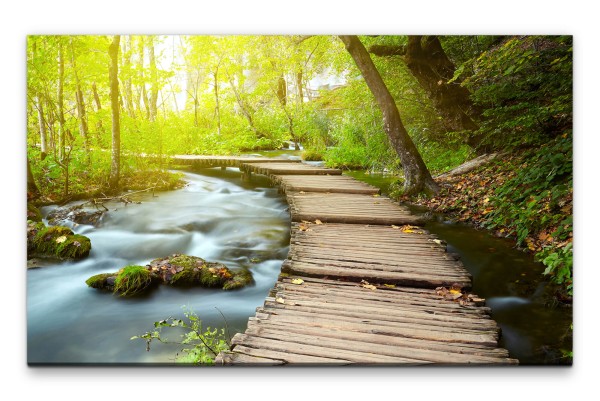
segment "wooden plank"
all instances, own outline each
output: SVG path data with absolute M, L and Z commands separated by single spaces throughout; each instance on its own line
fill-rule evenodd
M 361 352 L 350 350 L 332 348 L 324 346 L 281 340 L 277 340 L 249 335 L 243 335 L 236 344 L 240 344 L 247 347 L 264 349 L 273 351 L 288 352 L 305 355 L 347 360 L 351 362 L 365 364 L 423 364 L 427 362 L 412 358 L 398 357 L 378 354 L 375 352 Z
M 498 332 L 499 328 L 492 319 L 481 319 L 463 318 L 459 315 L 455 316 L 444 314 L 434 314 L 427 316 L 417 310 L 403 309 L 398 308 L 398 313 L 392 314 L 376 314 L 362 310 L 325 306 L 316 303 L 306 304 L 302 302 L 288 305 L 266 300 L 264 307 L 257 308 L 257 313 L 310 317 L 319 316 L 332 320 L 366 324 L 384 327 L 406 327 L 414 324 L 426 325 L 435 328 L 440 328 L 440 331 L 451 331 L 455 328 L 461 328 L 480 331 Z
M 385 314 L 391 316 L 405 316 L 410 314 L 421 319 L 440 319 L 440 317 L 446 317 L 445 321 L 466 322 L 471 323 L 473 318 L 478 320 L 483 316 L 487 316 L 487 311 L 482 308 L 470 308 L 458 309 L 446 307 L 442 304 L 437 307 L 404 304 L 401 309 L 398 305 L 374 301 L 345 299 L 342 297 L 317 297 L 289 292 L 291 293 L 279 293 L 275 298 L 267 297 L 265 302 L 273 302 L 277 298 L 283 299 L 287 305 L 294 306 L 305 306 L 322 307 L 326 309 L 337 310 L 343 310 L 351 307 L 354 312 Z
M 299 222 L 303 220 L 312 221 L 319 220 L 325 223 L 379 224 L 386 225 L 423 224 L 423 219 L 413 215 L 405 208 L 393 203 L 387 198 L 375 198 L 369 195 L 332 193 L 324 194 L 288 192 L 287 197 L 292 217 L 292 221 Z
M 470 294 L 475 298 L 480 300 L 471 302 L 466 306 L 461 305 L 456 301 L 450 299 L 446 299 L 442 296 L 437 294 L 434 290 L 430 290 L 430 293 L 418 293 L 405 291 L 405 287 L 395 287 L 376 285 L 377 290 L 364 288 L 361 284 L 354 282 L 352 286 L 343 286 L 333 285 L 316 282 L 306 281 L 312 279 L 306 277 L 302 279 L 305 282 L 301 285 L 291 283 L 292 277 L 280 277 L 278 281 L 275 285 L 275 290 L 282 289 L 292 291 L 313 291 L 321 293 L 326 293 L 330 292 L 356 298 L 373 297 L 383 300 L 391 299 L 400 302 L 404 301 L 418 303 L 424 305 L 446 305 L 445 307 L 463 310 L 473 307 L 480 309 L 488 309 L 483 307 L 484 300 L 474 294 Z
M 239 166 L 241 171 L 253 173 L 262 174 L 269 176 L 276 175 L 341 175 L 342 171 L 338 169 L 333 169 L 314 166 L 303 163 L 290 164 L 290 163 L 244 163 Z
M 280 365 L 284 364 L 284 361 L 265 357 L 261 357 L 249 355 L 238 352 L 220 352 L 215 359 L 215 366 L 224 365 L 234 365 L 257 366 L 267 366 Z
M 375 195 L 380 193 L 379 188 L 357 181 L 349 177 L 341 175 L 332 176 L 312 175 L 277 175 L 272 177 L 273 181 L 282 188 L 284 192 L 293 191 L 318 192 L 349 193 Z
M 381 270 L 365 269 L 359 269 L 335 266 L 327 266 L 294 261 L 289 263 L 285 263 L 282 267 L 282 272 L 302 275 L 322 277 L 337 277 L 357 281 L 365 280 L 375 283 L 380 283 L 416 286 L 424 288 L 433 288 L 441 286 L 448 287 L 457 284 L 465 289 L 470 288 L 471 284 L 469 278 L 465 276 L 455 276 L 441 277 L 426 273 L 420 274 L 413 273 L 393 272 Z
M 317 330 L 325 335 L 343 338 L 354 339 L 356 335 L 370 337 L 370 342 L 378 343 L 381 342 L 390 345 L 400 346 L 418 350 L 419 349 L 433 350 L 450 353 L 467 354 L 479 356 L 498 358 L 507 358 L 509 355 L 505 349 L 493 348 L 488 346 L 476 344 L 451 343 L 402 337 L 388 336 L 379 334 L 365 333 L 359 333 L 352 331 L 346 331 L 334 328 L 318 328 Z M 250 330 L 257 327 L 296 333 L 313 334 L 315 329 L 307 326 L 295 325 L 296 326 L 288 325 L 285 326 L 262 319 L 254 319 L 249 321 L 248 328 Z
M 394 293 L 383 290 L 373 290 L 360 287 L 365 291 L 348 290 L 341 288 L 334 288 L 311 284 L 304 284 L 300 285 L 284 283 L 276 283 L 275 288 L 278 291 L 285 291 L 293 293 L 312 294 L 323 296 L 333 295 L 342 296 L 356 300 L 369 300 L 394 304 L 411 305 L 426 307 L 444 308 L 445 310 L 452 309 L 463 311 L 473 309 L 489 311 L 488 309 L 479 307 L 473 303 L 469 305 L 464 306 L 449 300 L 445 300 L 441 297 L 436 300 L 421 297 L 409 296 L 399 293 Z
M 351 364 L 351 361 L 337 358 L 328 358 L 317 356 L 300 354 L 292 352 L 289 349 L 283 352 L 266 348 L 257 348 L 249 347 L 244 344 L 237 344 L 233 349 L 236 354 L 244 355 L 249 357 L 258 358 L 266 358 L 279 361 L 283 364 L 309 365 L 310 366 L 321 365 L 326 364 L 331 366 L 336 365 L 346 365 Z
M 384 355 L 409 359 L 414 361 L 431 362 L 441 364 L 511 364 L 512 360 L 506 358 L 474 355 L 426 349 L 418 349 L 407 347 L 400 341 L 395 341 L 395 337 L 373 334 L 360 333 L 326 329 L 310 330 L 296 330 L 292 332 L 281 327 L 270 327 L 252 326 L 246 333 L 256 337 L 287 341 L 302 344 L 317 344 L 335 349 L 365 352 L 376 350 L 378 355 Z
M 375 326 L 365 323 L 355 323 L 342 320 L 332 319 L 327 316 L 314 315 L 310 316 L 297 316 L 281 314 L 271 314 L 265 319 L 274 322 L 278 322 L 284 325 L 294 325 L 333 328 L 354 331 L 395 336 L 444 342 L 465 343 L 475 343 L 492 346 L 496 346 L 498 339 L 498 334 L 493 332 L 486 332 L 482 333 L 463 330 L 459 330 L 452 332 L 437 330 L 427 326 L 385 326 Z

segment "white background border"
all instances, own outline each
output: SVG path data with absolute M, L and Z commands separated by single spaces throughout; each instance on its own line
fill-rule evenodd
M 64 400 L 94 400 L 134 398 L 178 399 L 211 397 L 218 400 L 231 397 L 242 399 L 304 398 L 315 396 L 372 400 L 382 397 L 400 399 L 467 399 L 495 400 L 536 398 L 547 400 L 590 399 L 584 396 L 586 390 L 597 391 L 598 371 L 597 321 L 596 298 L 600 265 L 594 255 L 598 217 L 596 209 L 598 150 L 599 41 L 598 14 L 593 2 L 535 1 L 414 1 L 406 4 L 376 0 L 354 1 L 299 0 L 294 2 L 272 1 L 214 1 L 212 5 L 202 1 L 155 1 L 101 0 L 97 2 L 59 0 L 59 1 L 4 2 L 0 14 L 2 36 L 0 125 L 3 219 L 10 220 L 2 232 L 2 327 L 2 397 L 25 399 L 29 396 L 49 397 L 58 396 Z M 25 194 L 25 41 L 28 34 L 214 34 L 218 33 L 349 34 L 574 34 L 575 79 L 575 362 L 572 368 L 539 367 L 495 368 L 310 368 L 246 369 L 86 367 L 32 368 L 26 366 L 25 282 Z

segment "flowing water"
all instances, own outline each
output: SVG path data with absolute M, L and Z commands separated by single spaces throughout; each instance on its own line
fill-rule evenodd
M 566 361 L 562 356 L 562 350 L 568 351 L 572 350 L 571 324 L 573 317 L 571 307 L 560 304 L 554 300 L 551 286 L 543 280 L 542 272 L 546 269 L 541 263 L 535 262 L 532 256 L 516 249 L 513 242 L 507 239 L 494 237 L 485 231 L 449 221 L 446 216 L 436 215 L 426 223 L 425 228 L 447 242 L 447 251 L 460 255 L 462 263 L 472 276 L 473 286 L 472 292 L 486 299 L 486 304 L 492 309 L 492 316 L 499 325 L 502 331 L 500 346 L 507 349 L 512 357 L 519 359 L 521 364 L 537 365 L 542 364 L 558 364 Z M 382 174 L 370 174 L 358 171 L 353 171 L 346 174 L 380 188 L 384 194 L 388 194 L 390 184 L 395 180 L 393 176 Z M 425 208 L 410 206 L 412 212 L 418 215 L 429 214 Z
M 205 169 L 202 173 L 184 172 L 188 186 L 178 190 L 153 194 L 140 194 L 136 198 L 141 204 L 110 203 L 99 227 L 85 225 L 71 226 L 75 232 L 88 236 L 93 244 L 89 258 L 76 262 L 64 262 L 27 271 L 27 342 L 28 362 L 34 364 L 103 364 L 172 363 L 181 346 L 153 344 L 150 352 L 145 351 L 145 340 L 129 340 L 133 336 L 142 334 L 153 328 L 153 322 L 170 317 L 184 318 L 182 306 L 186 305 L 196 312 L 206 326 L 228 328 L 231 335 L 245 330 L 247 320 L 263 302 L 276 280 L 288 251 L 290 220 L 285 201 L 264 177 L 256 176 L 251 183 L 242 182 L 238 169 Z M 233 269 L 249 268 L 256 284 L 234 291 L 198 288 L 184 289 L 161 286 L 143 297 L 125 298 L 88 287 L 84 280 L 95 274 L 115 271 L 128 264 L 145 264 L 154 258 L 166 256 L 175 253 L 183 253 L 222 263 Z M 164 332 L 170 340 L 179 340 L 179 333 L 170 333 L 168 329 Z M 54 207 L 46 207 L 42 211 L 45 217 Z M 226 325 L 219 311 L 226 317 Z
M 248 319 L 262 303 L 275 282 L 288 251 L 290 221 L 286 203 L 264 177 L 255 174 L 250 183 L 242 182 L 238 169 L 210 169 L 185 173 L 185 179 L 189 184 L 183 189 L 161 193 L 138 195 L 139 204 L 111 203 L 99 227 L 81 225 L 72 227 L 74 231 L 90 237 L 93 247 L 90 257 L 78 262 L 66 262 L 27 271 L 27 312 L 28 362 L 36 364 L 105 364 L 172 363 L 180 345 L 154 344 L 150 352 L 146 352 L 144 341 L 129 338 L 152 329 L 152 322 L 169 317 L 183 318 L 182 306 L 187 305 L 197 313 L 207 326 L 226 327 L 219 310 L 225 315 L 230 334 L 245 330 Z M 426 223 L 426 229 L 448 242 L 448 251 L 459 254 L 464 265 L 473 277 L 473 292 L 485 298 L 494 318 L 502 329 L 501 345 L 523 364 L 552 364 L 561 362 L 561 350 L 572 350 L 570 328 L 573 309 L 554 304 L 550 288 L 542 279 L 543 266 L 528 255 L 516 249 L 511 241 L 494 237 L 483 231 L 450 222 L 441 215 Z M 95 274 L 115 271 L 128 264 L 144 264 L 155 258 L 174 253 L 184 253 L 223 263 L 233 269 L 250 268 L 256 283 L 237 291 L 198 288 L 183 289 L 161 286 L 146 296 L 134 298 L 122 298 L 86 286 L 85 280 Z M 378 187 L 386 194 L 393 176 L 349 171 L 347 174 Z M 300 151 L 258 152 L 266 156 L 298 159 Z M 427 213 L 422 208 L 412 207 L 414 213 Z M 166 332 L 169 338 L 178 340 L 178 334 Z M 46 216 L 54 207 L 47 207 L 42 210 Z

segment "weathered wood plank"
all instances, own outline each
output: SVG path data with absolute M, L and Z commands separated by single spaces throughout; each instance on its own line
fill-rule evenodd
M 249 335 L 244 335 L 237 342 L 245 347 L 259 348 L 273 351 L 288 352 L 310 356 L 322 357 L 347 360 L 354 363 L 371 364 L 423 364 L 428 362 L 412 358 L 398 357 L 379 354 L 375 352 L 361 352 L 311 344 L 298 343 L 290 341 L 277 340 Z
M 282 327 L 263 327 L 259 325 L 250 327 L 246 333 L 252 336 L 277 340 L 281 340 L 303 344 L 312 344 L 317 343 L 322 346 L 326 346 L 330 348 L 363 352 L 372 352 L 376 350 L 377 354 L 410 359 L 416 361 L 432 362 L 442 364 L 511 364 L 513 360 L 507 358 L 469 354 L 462 354 L 455 352 L 448 352 L 437 350 L 409 348 L 395 337 L 373 334 L 360 333 L 326 329 L 310 330 L 296 330 L 292 332 Z
M 424 273 L 418 274 L 413 272 L 407 273 L 399 271 L 390 271 L 370 269 L 360 269 L 345 267 L 305 263 L 294 261 L 286 261 L 282 266 L 282 271 L 286 273 L 319 277 L 337 277 L 357 281 L 366 280 L 370 282 L 377 283 L 393 284 L 426 288 L 433 288 L 441 286 L 449 287 L 456 283 L 463 288 L 468 289 L 471 285 L 469 277 L 464 275 L 448 276 L 442 277 L 434 275 L 434 273 Z
M 271 314 L 265 319 L 274 322 L 279 322 L 285 325 L 298 325 L 341 329 L 346 330 L 394 336 L 437 341 L 444 342 L 469 343 L 476 343 L 484 345 L 495 346 L 498 340 L 498 335 L 494 332 L 472 332 L 465 330 L 458 330 L 455 332 L 436 330 L 428 326 L 419 326 L 415 325 L 407 326 L 375 326 L 365 323 L 357 323 L 334 319 L 318 315 L 310 316 L 298 316 L 282 314 Z
M 388 336 L 380 334 L 364 333 L 360 333 L 353 331 L 346 331 L 335 328 L 315 328 L 307 326 L 297 325 L 287 325 L 262 319 L 251 319 L 248 324 L 248 329 L 251 330 L 258 327 L 294 333 L 311 334 L 317 330 L 324 335 L 335 337 L 339 336 L 343 338 L 354 339 L 364 336 L 363 338 L 369 337 L 369 342 L 400 346 L 418 350 L 420 349 L 440 351 L 448 353 L 468 354 L 472 355 L 496 358 L 507 358 L 509 354 L 505 349 L 494 348 L 479 344 L 452 343 L 402 337 Z
M 269 163 L 244 163 L 240 165 L 240 171 L 265 175 L 269 177 L 275 175 L 341 175 L 342 171 L 338 169 L 333 169 L 314 166 L 303 163 L 298 163 L 292 164 L 284 162 L 282 163 L 276 163 L 273 162 Z
M 285 192 L 291 191 L 320 192 L 359 194 L 375 195 L 380 193 L 379 188 L 357 181 L 349 177 L 341 175 L 330 176 L 314 175 L 278 175 L 271 178 Z

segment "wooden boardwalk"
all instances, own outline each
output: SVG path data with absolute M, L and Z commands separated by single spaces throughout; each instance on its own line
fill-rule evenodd
M 380 195 L 378 189 L 341 175 L 341 171 L 289 161 L 233 160 L 244 174 L 266 174 L 286 195 L 292 219 L 290 251 L 277 282 L 264 303 L 249 320 L 246 332 L 234 335 L 232 351 L 217 355 L 216 365 L 452 365 L 513 365 L 519 362 L 498 346 L 500 330 L 482 299 L 470 293 L 471 277 L 460 261 L 448 254 L 444 242 L 419 227 L 423 222 L 403 207 Z M 208 158 L 200 163 L 228 163 Z

